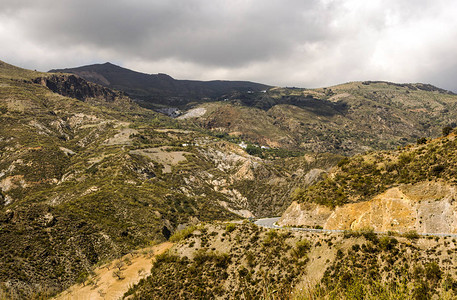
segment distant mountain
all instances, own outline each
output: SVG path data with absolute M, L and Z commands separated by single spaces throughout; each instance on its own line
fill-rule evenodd
M 149 107 L 172 106 L 183 106 L 191 102 L 205 102 L 218 99 L 234 92 L 262 91 L 271 87 L 266 85 L 247 81 L 220 81 L 222 80 L 209 81 L 177 80 L 166 74 L 147 74 L 134 71 L 109 63 L 97 64 L 73 68 L 59 69 L 55 69 L 48 71 L 54 73 L 58 72 L 75 74 L 89 81 L 96 83 L 125 92 L 132 98 L 144 106 Z
M 457 95 L 445 90 L 426 84 L 401 84 L 386 82 L 352 82 L 326 88 L 312 89 L 284 88 L 271 88 L 265 92 L 235 93 L 225 101 L 201 104 L 190 112 L 200 110 L 200 114 L 186 114 L 179 118 L 189 120 L 207 130 L 231 136 L 236 136 L 255 144 L 276 148 L 317 152 L 330 152 L 348 155 L 372 150 L 391 149 L 414 142 L 420 137 L 437 137 L 445 126 L 456 127 L 457 117 Z

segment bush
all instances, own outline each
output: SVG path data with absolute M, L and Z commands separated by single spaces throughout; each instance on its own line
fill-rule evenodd
M 225 228 L 225 231 L 230 233 L 231 232 L 235 230 L 236 229 L 236 225 L 233 223 L 228 223 Z
M 88 279 L 89 275 L 89 273 L 85 271 L 83 271 L 79 273 L 76 279 L 76 283 L 80 284 L 84 284 L 84 282 Z
M 427 280 L 432 282 L 434 283 L 438 282 L 441 278 L 442 276 L 442 272 L 440 268 L 436 262 L 430 262 L 432 263 L 428 263 L 425 267 L 425 273 Z
M 301 240 L 296 243 L 295 247 L 292 251 L 292 253 L 295 257 L 300 258 L 301 258 L 309 251 L 311 247 L 311 243 L 307 240 Z
M 418 231 L 412 230 L 411 231 L 405 232 L 402 236 L 412 240 L 418 239 L 420 237 L 418 233 L 416 232 Z
M 453 130 L 453 128 L 449 126 L 447 126 L 443 128 L 442 131 L 443 136 L 446 136 L 450 134 Z
M 341 167 L 348 164 L 350 162 L 348 158 L 346 157 L 342 159 L 338 162 L 338 167 Z
M 253 145 L 249 144 L 246 148 L 247 149 L 245 149 L 247 153 L 254 156 L 258 156 L 262 154 L 262 149 L 260 147 Z
M 392 238 L 388 236 L 384 236 L 379 240 L 380 244 L 380 247 L 384 250 L 392 250 L 398 242 L 395 238 Z
M 193 226 L 186 227 L 185 229 L 175 232 L 169 239 L 170 242 L 178 242 L 187 238 L 188 237 L 196 230 L 197 226 L 193 225 Z
M 426 144 L 427 142 L 427 138 L 423 137 L 417 139 L 417 143 L 418 145 L 422 144 Z
M 360 230 L 361 234 L 365 237 L 365 239 L 370 241 L 374 243 L 376 243 L 378 242 L 378 238 L 376 233 L 375 233 L 373 228 L 364 228 Z
M 274 244 L 278 237 L 276 230 L 272 229 L 266 233 L 266 235 L 263 240 L 263 244 L 266 246 L 270 246 L 270 245 Z

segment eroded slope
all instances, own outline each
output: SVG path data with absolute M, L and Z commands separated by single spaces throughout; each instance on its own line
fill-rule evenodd
M 455 180 L 457 172 L 456 140 L 455 134 L 422 144 L 406 147 L 400 150 L 391 152 L 376 152 L 342 160 L 323 181 L 304 189 L 295 190 L 295 201 L 287 210 L 279 222 L 285 225 L 319 226 L 329 229 L 357 229 L 371 227 L 378 231 L 401 231 L 416 230 L 422 233 L 455 233 L 457 224 L 456 190 Z

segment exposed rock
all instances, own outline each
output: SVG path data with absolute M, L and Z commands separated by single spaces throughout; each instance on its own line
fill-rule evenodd
M 55 224 L 56 220 L 54 216 L 50 213 L 46 213 L 41 219 L 41 222 L 44 227 L 49 227 Z
M 200 107 L 199 108 L 195 108 L 188 111 L 183 115 L 178 117 L 178 119 L 182 119 L 197 118 L 203 116 L 206 112 L 206 108 Z
M 311 169 L 305 176 L 304 179 L 304 184 L 306 185 L 310 185 L 312 184 L 321 178 L 322 174 L 326 173 L 326 171 L 321 169 L 315 169 Z
M 63 147 L 59 147 L 60 150 L 66 154 L 66 155 L 71 156 L 75 155 L 76 153 L 70 149 Z
M 63 96 L 74 98 L 84 101 L 93 98 L 102 99 L 107 102 L 113 102 L 119 98 L 127 98 L 122 94 L 97 84 L 91 83 L 79 77 L 74 75 L 55 74 L 44 77 L 40 77 L 33 80 L 34 83 L 40 84 L 50 89 L 50 90 Z
M 22 187 L 23 188 L 27 187 L 27 183 L 25 182 L 24 177 L 23 175 L 14 175 L 16 176 L 11 176 L 7 177 L 0 181 L 0 188 L 3 192 L 7 192 L 18 187 Z
M 440 182 L 424 182 L 412 185 L 404 185 L 392 188 L 368 201 L 346 204 L 332 210 L 328 207 L 312 203 L 300 204 L 294 202 L 286 211 L 279 222 L 280 225 L 295 226 L 300 225 L 310 227 L 318 225 L 323 226 L 324 229 L 337 230 L 372 228 L 376 231 L 396 231 L 403 232 L 411 230 L 415 230 L 420 233 L 457 233 L 457 204 L 455 200 L 457 195 L 456 187 L 447 185 Z
M 218 202 L 224 207 L 231 212 L 236 214 L 242 217 L 247 218 L 254 218 L 255 216 L 251 211 L 244 209 L 234 209 L 229 206 L 227 202 L 223 201 Z
M 111 138 L 107 139 L 104 143 L 104 144 L 109 145 L 127 145 L 131 144 L 131 136 L 135 134 L 138 134 L 138 131 L 134 129 L 128 128 L 124 128 L 119 131 L 119 133 L 118 133 Z
M 314 227 L 318 225 L 323 226 L 321 225 L 325 223 L 332 213 L 332 211 L 329 207 L 313 203 L 304 203 L 300 204 L 294 201 L 288 208 L 281 218 L 278 222 L 281 226 L 296 226 L 298 225 L 308 227 Z
M 167 107 L 165 108 L 157 109 L 156 111 L 160 113 L 162 113 L 170 117 L 175 118 L 181 115 L 181 111 L 177 108 L 175 107 Z
M 152 148 L 133 150 L 130 151 L 131 154 L 137 154 L 145 156 L 159 163 L 163 164 L 163 173 L 172 173 L 172 166 L 175 166 L 181 162 L 186 161 L 185 155 L 192 155 L 191 153 L 182 151 L 167 151 L 167 147 L 160 147 L 156 148 Z
M 252 162 L 248 160 L 245 162 L 244 162 L 242 166 L 238 169 L 237 173 L 235 173 L 234 178 L 238 180 L 242 180 L 245 179 L 250 180 L 254 180 L 255 177 L 252 169 L 254 164 L 257 164 L 254 162 Z

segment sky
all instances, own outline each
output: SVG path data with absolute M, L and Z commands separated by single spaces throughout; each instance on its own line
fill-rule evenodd
M 402 83 L 411 82 L 430 83 L 457 93 L 457 1 L 452 0 L 213 0 L 38 0 L 0 0 L 0 60 L 22 67 L 41 71 L 99 63 L 109 62 L 144 73 L 165 73 L 177 79 L 215 80 L 248 80 L 278 86 L 292 86 L 309 88 L 329 86 L 350 81 L 383 80 Z

